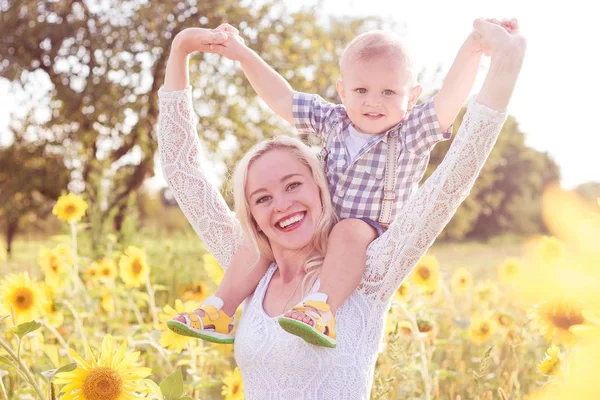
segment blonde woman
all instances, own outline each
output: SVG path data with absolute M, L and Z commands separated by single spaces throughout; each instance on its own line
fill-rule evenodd
M 337 348 L 330 349 L 312 346 L 281 329 L 277 319 L 308 294 L 318 290 L 320 270 L 329 233 L 335 221 L 324 175 L 318 160 L 304 145 L 294 139 L 280 138 L 259 143 L 237 164 L 233 184 L 236 213 L 231 212 L 217 190 L 207 182 L 198 158 L 199 148 L 188 77 L 188 55 L 198 51 L 210 51 L 210 46 L 225 43 L 227 33 L 197 28 L 183 30 L 173 41 L 163 88 L 159 92 L 160 106 L 159 151 L 164 174 L 180 206 L 193 227 L 222 266 L 228 266 L 235 252 L 243 245 L 274 260 L 252 295 L 248 297 L 236 334 L 235 357 L 243 376 L 247 399 L 369 399 L 378 347 L 383 335 L 385 319 L 393 294 L 442 230 L 467 195 L 492 148 L 506 118 L 506 109 L 522 64 L 526 42 L 517 31 L 509 33 L 499 26 L 478 21 L 474 25 L 492 56 L 490 69 L 479 95 L 470 105 L 448 154 L 433 174 L 417 191 L 387 230 L 369 246 L 365 269 L 359 286 L 337 312 Z M 281 230 L 277 223 L 287 218 L 300 218 L 300 223 L 290 230 Z M 202 321 L 195 312 L 180 316 L 187 324 L 201 326 Z M 312 308 L 292 316 L 306 321 L 318 321 Z M 218 320 L 219 310 L 215 307 L 214 314 L 208 313 L 205 321 Z

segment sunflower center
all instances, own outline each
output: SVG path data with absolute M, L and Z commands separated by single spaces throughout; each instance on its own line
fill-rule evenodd
M 64 213 L 67 215 L 73 215 L 77 211 L 77 207 L 73 204 L 67 204 L 64 209 Z
M 58 269 L 58 260 L 54 257 L 52 257 L 50 261 L 50 267 L 55 273 Z
M 232 390 L 232 394 L 236 394 L 238 393 L 240 389 L 240 385 L 236 383 L 236 384 L 233 385 Z
M 104 276 L 110 276 L 111 274 L 111 270 L 109 268 L 105 268 L 103 271 Z
M 563 312 L 558 312 L 551 315 L 550 319 L 555 326 L 562 329 L 568 330 L 572 326 L 582 324 L 584 320 L 583 316 L 577 312 L 564 312 L 564 309 Z
M 33 299 L 34 297 L 33 293 L 30 289 L 26 288 L 18 288 L 14 294 L 14 304 L 16 308 L 22 311 L 30 309 L 33 303 Z
M 490 330 L 489 324 L 485 323 L 480 326 L 480 332 L 483 334 L 487 334 Z
M 420 267 L 418 271 L 418 275 L 423 279 L 425 280 L 429 279 L 430 275 L 430 272 L 428 268 L 426 267 Z
M 96 367 L 89 372 L 84 381 L 82 389 L 85 399 L 90 400 L 114 400 L 119 397 L 123 390 L 123 381 L 120 375 L 110 367 Z
M 142 265 L 138 259 L 135 259 L 132 263 L 132 272 L 138 276 L 142 269 Z

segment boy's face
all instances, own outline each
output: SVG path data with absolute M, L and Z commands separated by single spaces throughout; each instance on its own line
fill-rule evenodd
M 338 80 L 336 87 L 350 119 L 356 129 L 363 133 L 376 134 L 384 132 L 406 118 L 408 110 L 414 106 L 421 92 L 421 87 L 412 85 L 402 60 L 381 56 L 369 61 L 349 62 L 342 66 L 342 79 Z

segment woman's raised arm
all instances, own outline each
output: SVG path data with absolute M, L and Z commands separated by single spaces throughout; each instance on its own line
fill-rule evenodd
M 457 134 L 446 156 L 434 172 L 402 209 L 401 213 L 382 236 L 371 244 L 367 251 L 367 264 L 360 289 L 364 293 L 381 301 L 389 301 L 401 283 L 412 270 L 450 220 L 461 203 L 468 195 L 478 175 L 494 145 L 506 118 L 505 110 L 513 91 L 522 63 L 525 51 L 525 42 L 518 32 L 509 33 L 497 25 L 488 24 L 483 21 L 477 20 L 474 25 L 476 30 L 481 33 L 486 44 L 490 48 L 492 55 L 491 65 L 481 91 L 476 100 L 470 104 Z
M 158 148 L 163 174 L 172 192 L 184 214 L 196 232 L 202 239 L 208 250 L 212 253 L 223 268 L 228 265 L 235 251 L 242 242 L 242 236 L 239 223 L 217 189 L 206 179 L 199 158 L 200 143 L 196 131 L 196 123 L 192 105 L 188 74 L 188 57 L 191 52 L 206 50 L 210 44 L 218 43 L 221 39 L 226 40 L 227 35 L 223 32 L 194 28 L 182 32 L 174 39 L 167 64 L 165 84 L 159 91 L 159 110 Z

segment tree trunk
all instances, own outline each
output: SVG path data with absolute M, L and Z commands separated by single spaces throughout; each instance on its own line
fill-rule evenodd
M 9 218 L 8 221 L 6 229 L 6 234 L 7 252 L 9 256 L 11 255 L 12 247 L 12 243 L 18 231 L 19 223 L 19 219 L 17 218 Z

